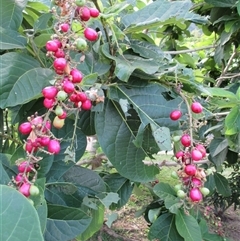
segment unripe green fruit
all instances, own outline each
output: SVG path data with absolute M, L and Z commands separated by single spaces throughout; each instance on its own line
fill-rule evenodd
M 174 136 L 173 139 L 174 142 L 176 142 L 180 141 L 181 137 L 182 136 Z
M 186 193 L 182 190 L 178 190 L 177 192 L 177 196 L 182 199 L 186 197 Z
M 57 99 L 60 101 L 64 101 L 68 96 L 68 94 L 64 91 L 59 91 L 57 95 Z
M 204 187 L 200 188 L 201 193 L 205 196 L 209 195 L 210 191 L 208 188 Z
M 57 116 L 56 115 L 53 121 L 53 126 L 58 129 L 60 129 L 64 126 L 65 120 L 66 119 L 61 119 Z
M 29 192 L 30 190 L 30 195 L 35 196 L 39 195 L 40 192 L 38 187 L 34 185 L 31 185 L 30 189 Z
M 86 0 L 75 0 L 75 4 L 80 7 L 84 6 L 86 4 Z
M 85 39 L 79 38 L 77 40 L 76 38 L 75 45 L 76 43 L 76 48 L 81 51 L 85 51 L 87 48 L 87 43 Z
M 177 173 L 178 172 L 174 171 L 171 173 L 171 177 L 175 179 L 178 179 L 179 178 Z
M 58 116 L 61 116 L 64 112 L 62 107 L 58 105 L 55 110 L 55 114 Z
M 182 185 L 180 184 L 178 184 L 174 186 L 174 188 L 176 192 L 182 189 Z

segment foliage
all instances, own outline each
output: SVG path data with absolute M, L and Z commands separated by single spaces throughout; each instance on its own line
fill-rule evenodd
M 51 2 L 43 0 L 2 0 L 0 7 L 0 158 L 0 174 L 1 210 L 0 219 L 9 220 L 1 224 L 0 232 L 7 241 L 17 236 L 25 240 L 67 241 L 73 239 L 85 241 L 101 228 L 106 208 L 112 210 L 123 207 L 131 195 L 134 183 L 152 183 L 161 171 L 153 157 L 160 151 L 168 151 L 190 150 L 181 144 L 180 137 L 187 132 L 191 134 L 191 149 L 201 142 L 206 148 L 209 155 L 196 165 L 206 186 L 210 191 L 211 196 L 207 201 L 216 201 L 223 211 L 232 204 L 239 208 L 239 196 L 235 190 L 239 188 L 240 118 L 240 76 L 239 71 L 240 2 L 233 0 L 223 0 L 145 1 L 141 0 L 131 1 L 90 1 L 84 4 L 100 11 L 99 17 L 83 22 L 72 11 L 70 22 L 70 34 L 61 32 L 58 25 L 68 18 L 66 11 L 76 9 L 75 1 L 58 0 Z M 40 115 L 44 116 L 43 127 L 48 119 L 54 121 L 56 107 L 46 109 L 43 103 L 42 89 L 50 85 L 55 85 L 62 77 L 54 68 L 54 58 L 46 48 L 46 42 L 57 36 L 63 41 L 70 67 L 79 69 L 84 76 L 83 80 L 75 85 L 75 90 L 80 90 L 92 96 L 92 108 L 83 110 L 82 106 L 69 107 L 69 102 L 62 100 L 56 102 L 68 111 L 68 116 L 62 128 L 51 127 L 51 137 L 62 143 L 58 154 L 50 153 L 45 149 L 29 153 L 24 150 L 28 138 L 20 133 L 18 128 L 23 122 Z M 187 193 L 186 198 L 179 197 L 176 189 L 167 183 L 159 183 L 152 188 L 154 200 L 144 211 L 145 218 L 151 224 L 148 239 L 173 240 L 223 240 L 223 237 L 209 233 L 202 216 L 198 216 L 199 203 L 190 203 L 189 186 L 184 189 Z M 32 170 L 27 176 L 32 184 L 36 185 L 39 190 L 39 195 L 26 197 L 19 193 L 20 188 L 15 180 L 21 160 L 34 160 Z M 87 41 L 87 47 L 84 51 L 77 49 L 75 39 L 84 38 L 84 30 L 87 26 L 97 31 L 98 40 L 94 41 Z M 88 136 L 96 136 L 101 154 L 95 146 L 89 157 L 86 151 Z M 204 111 L 199 114 L 193 113 L 189 107 L 193 101 L 201 103 Z M 174 163 L 179 166 L 178 173 L 180 183 L 183 177 L 185 163 L 173 158 Z M 181 119 L 174 121 L 169 118 L 170 113 L 178 108 L 182 114 Z M 235 168 L 228 179 L 221 173 L 226 167 L 226 162 L 228 167 Z M 87 156 L 91 161 L 92 169 L 84 162 Z M 65 68 L 64 73 L 69 76 L 71 72 Z M 13 232 L 14 221 L 18 222 Z M 12 211 L 19 207 L 19 212 Z M 23 228 L 26 232 L 17 231 Z M 152 161 L 146 164 L 146 159 Z M 209 173 L 205 180 L 205 173 Z

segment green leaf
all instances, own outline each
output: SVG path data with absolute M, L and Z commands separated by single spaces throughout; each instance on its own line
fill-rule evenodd
M 36 211 L 27 199 L 21 193 L 14 189 L 10 187 L 4 185 L 0 185 L 0 196 L 5 198 L 0 198 L 0 220 L 5 221 L 0 223 L 1 240 L 13 240 L 36 241 L 42 241 L 44 240 L 41 232 L 39 219 Z
M 39 63 L 34 59 L 29 56 L 23 54 L 11 52 L 0 56 L 1 65 L 0 68 L 1 83 L 0 86 L 0 95 L 1 101 L 0 105 L 2 109 L 3 108 L 23 104 L 31 100 L 40 96 L 42 88 L 47 85 L 52 78 L 52 74 L 53 72 L 49 69 L 44 69 L 39 67 Z
M 51 39 L 51 35 L 53 34 L 48 34 L 42 33 L 44 34 L 41 34 L 37 36 L 33 39 L 35 45 L 39 48 L 41 48 L 45 46 L 47 41 Z
M 231 195 L 231 190 L 228 182 L 226 178 L 219 173 L 216 173 L 215 171 L 214 175 L 214 179 L 216 186 L 217 192 L 224 196 L 225 197 L 227 197 Z
M 100 200 L 105 207 L 108 208 L 109 208 L 109 206 L 113 203 L 117 204 L 119 200 L 120 199 L 118 194 L 117 193 L 109 192 L 111 193 L 107 193 L 107 194 L 104 198 L 100 199 Z
M 123 177 L 118 173 L 111 173 L 113 174 L 106 175 L 104 178 L 105 183 L 106 183 L 108 193 L 109 192 L 113 192 L 118 193 L 118 194 L 120 198 L 117 204 L 115 204 L 113 203 L 110 207 L 110 209 L 120 208 L 126 204 L 132 193 L 133 187 L 133 186 L 129 179 L 127 179 L 124 177 Z
M 131 180 L 139 182 L 145 182 L 153 180 L 155 175 L 158 173 L 158 169 L 153 166 L 148 166 L 144 165 L 142 161 L 147 154 L 143 148 L 137 148 L 133 143 L 135 137 L 129 125 L 132 124 L 136 127 L 136 120 L 133 121 L 129 120 L 125 120 L 120 110 L 116 108 L 116 104 L 110 100 L 106 99 L 105 104 L 106 102 L 105 108 L 103 112 L 96 113 L 95 118 L 95 127 L 98 138 L 99 143 L 103 151 L 107 156 L 110 161 L 118 171 L 121 175 Z
M 126 28 L 125 33 L 135 32 L 150 28 L 157 27 L 161 26 L 165 21 L 169 21 L 169 19 L 174 19 L 174 22 L 177 22 L 181 20 L 193 22 L 198 23 L 206 23 L 207 19 L 190 11 L 190 9 L 192 6 L 192 1 L 175 1 L 171 2 L 165 1 L 154 1 L 142 9 L 138 11 L 128 14 L 123 17 L 122 21 Z
M 206 87 L 205 88 L 208 92 L 210 96 L 215 97 L 213 96 L 228 98 L 233 100 L 237 100 L 237 96 L 234 93 L 224 89 L 215 87 L 210 88 Z M 202 95 L 206 95 L 205 96 L 207 95 L 203 93 Z
M 210 152 L 210 153 L 213 157 L 217 155 L 223 151 L 228 147 L 228 143 L 227 139 L 223 138 L 215 138 L 210 144 L 209 148 Z
M 22 12 L 25 7 L 27 3 L 27 0 L 10 0 L 12 1 L 6 0 L 1 0 L 0 9 L 0 17 L 1 15 L 0 22 L 0 26 L 7 29 L 18 30 L 19 26 L 21 25 L 22 19 Z
M 184 237 L 184 240 L 189 241 L 202 241 L 202 237 L 200 228 L 196 219 L 192 216 L 188 214 L 186 214 L 184 210 L 180 210 L 176 216 L 175 222 L 178 233 L 183 237 Z
M 11 179 L 9 177 L 2 164 L 2 162 L 0 162 L 0 184 L 8 185 L 8 183 L 9 183 Z M 1 158 L 3 157 L 3 154 L 0 154 Z
M 226 116 L 225 121 L 225 135 L 232 135 L 236 134 L 240 132 L 240 110 L 239 106 L 234 106 L 236 107 L 233 107 L 229 114 Z
M 138 69 L 148 74 L 152 74 L 158 71 L 159 65 L 154 59 L 147 59 L 132 55 L 126 55 L 112 56 L 109 52 L 108 48 L 108 44 L 104 44 L 102 47 L 102 51 L 105 56 L 110 59 L 115 60 L 116 64 L 116 68 L 115 68 L 114 72 L 119 79 L 125 82 L 127 82 L 130 76 L 134 70 Z
M 170 199 L 175 199 L 176 197 L 176 193 L 174 189 L 167 183 L 162 182 L 157 184 L 156 184 L 153 189 L 153 192 L 159 197 L 163 199 L 169 198 Z
M 34 29 L 35 31 L 42 30 L 46 30 L 44 29 L 48 28 L 48 24 L 50 20 L 52 17 L 52 13 L 47 13 L 43 14 L 39 17 L 37 21 L 35 21 L 34 25 Z
M 176 228 L 175 221 L 175 215 L 170 213 L 164 213 L 166 214 L 162 214 L 151 226 L 148 234 L 148 238 L 151 240 L 156 239 L 163 241 L 182 241 L 184 240 L 179 234 Z
M 86 230 L 79 236 L 75 238 L 78 241 L 86 241 L 93 236 L 93 234 L 99 230 L 102 226 L 104 221 L 104 212 L 105 210 L 103 205 L 101 204 L 99 204 L 97 210 L 91 210 L 91 214 L 92 220 L 90 224 Z
M 68 207 L 57 205 L 48 205 L 48 217 L 46 229 L 44 235 L 45 241 L 63 241 L 70 240 L 74 238 L 84 232 L 90 224 L 92 220 L 93 219 L 80 209 Z
M 234 6 L 236 4 L 236 0 L 205 0 L 205 2 L 211 4 L 216 7 L 225 7 L 223 8 L 227 7 L 231 7 L 230 8 Z
M 26 38 L 20 35 L 17 31 L 9 29 L 5 29 L 0 26 L 0 48 L 1 50 L 12 49 L 21 49 L 26 47 L 27 42 Z

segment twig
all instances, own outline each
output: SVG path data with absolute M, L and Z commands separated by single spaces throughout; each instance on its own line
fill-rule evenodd
M 164 51 L 165 54 L 178 54 L 187 53 L 196 52 L 207 49 L 216 48 L 216 46 L 214 45 L 209 45 L 211 46 L 207 46 L 191 49 L 182 50 L 174 51 Z
M 167 166 L 178 166 L 179 164 L 179 163 L 172 161 L 165 160 L 156 162 L 154 161 L 155 162 L 151 161 L 143 160 L 143 162 L 144 164 L 149 166 L 154 165 L 156 165 L 160 167 Z

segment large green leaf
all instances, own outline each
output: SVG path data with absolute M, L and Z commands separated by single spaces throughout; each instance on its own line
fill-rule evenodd
M 18 30 L 19 27 L 22 21 L 22 12 L 25 7 L 27 3 L 27 0 L 1 0 L 0 5 L 0 17 L 1 15 L 0 22 L 0 26 L 4 28 L 9 29 Z
M 18 49 L 24 48 L 27 42 L 26 38 L 20 35 L 17 31 L 9 29 L 5 29 L 0 26 L 0 49 L 2 50 L 11 49 L 15 49 L 20 48 Z
M 229 114 L 226 116 L 225 121 L 225 135 L 233 135 L 239 133 L 240 133 L 240 110 L 239 106 L 237 106 L 233 107 Z
M 49 69 L 40 68 L 38 62 L 34 59 L 29 56 L 23 54 L 11 52 L 0 56 L 0 62 L 2 63 L 0 67 L 0 74 L 1 78 L 0 89 L 0 95 L 1 101 L 0 105 L 2 109 L 3 108 L 14 106 L 26 103 L 33 99 L 38 97 L 41 95 L 41 91 L 44 86 L 48 85 L 50 80 L 52 80 L 52 74 L 53 72 Z
M 90 224 L 92 219 L 92 218 L 80 209 L 79 208 L 75 208 L 67 207 L 59 205 L 50 205 L 49 203 L 48 208 L 48 217 L 46 229 L 44 235 L 45 241 L 68 241 L 74 238 L 84 232 Z
M 211 87 L 205 87 L 205 90 L 209 91 L 208 92 L 208 94 L 202 94 L 205 95 L 215 96 L 227 98 L 234 100 L 237 100 L 237 96 L 232 92 L 221 88 L 214 87 L 210 88 Z
M 214 179 L 217 191 L 222 195 L 222 196 L 227 197 L 231 195 L 231 190 L 229 184 L 227 180 L 224 176 L 219 173 L 214 173 Z
M 216 7 L 225 7 L 223 8 L 227 7 L 231 7 L 230 8 L 234 6 L 236 4 L 236 0 L 205 0 L 205 2 L 213 5 Z
M 144 29 L 148 29 L 152 27 L 158 27 L 166 21 L 169 21 L 170 19 L 174 19 L 173 23 L 181 20 L 185 21 L 189 21 L 197 23 L 206 23 L 207 19 L 206 18 L 191 12 L 190 9 L 192 6 L 192 1 L 155 1 L 138 11 L 128 14 L 123 17 L 122 21 L 126 28 L 125 32 L 129 33 L 130 32 L 142 31 Z
M 164 214 L 163 214 L 159 217 L 157 219 L 151 226 L 148 234 L 148 238 L 151 240 L 156 239 L 163 241 L 182 241 L 184 240 L 179 234 L 176 228 L 175 221 L 175 215 L 170 213 L 166 213 Z
M 185 241 L 202 241 L 202 237 L 201 232 L 199 225 L 197 221 L 194 217 L 189 214 L 186 214 L 184 210 L 180 210 L 176 216 L 175 222 L 178 233 L 183 237 Z
M 121 111 L 122 110 L 117 109 L 116 104 L 110 100 L 106 100 L 105 108 L 103 112 L 96 113 L 95 118 L 95 127 L 98 138 L 98 140 L 103 151 L 121 175 L 131 180 L 139 182 L 145 182 L 153 180 L 155 175 L 158 173 L 158 169 L 153 166 L 148 166 L 144 165 L 142 161 L 148 153 L 142 148 L 137 148 L 133 143 L 135 136 L 133 132 L 130 127 L 131 124 L 138 128 L 138 124 L 139 120 L 125 120 Z
M 2 164 L 2 162 L 0 162 L 0 184 L 3 184 L 8 185 L 8 184 L 10 181 L 10 179 Z M 3 156 L 3 154 L 0 154 L 1 159 Z
M 0 220 L 1 220 L 0 224 L 0 228 L 1 240 L 12 240 L 12 241 L 16 240 L 33 241 L 43 241 L 43 237 L 41 232 L 39 219 L 36 211 L 27 199 L 20 193 L 16 190 L 10 187 L 4 185 L 0 185 Z

